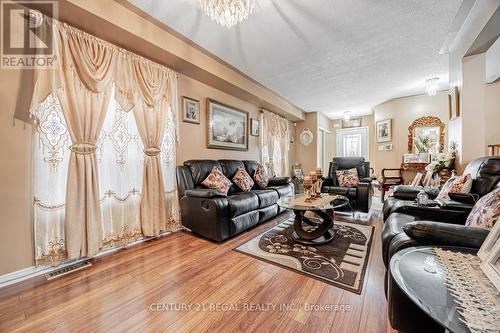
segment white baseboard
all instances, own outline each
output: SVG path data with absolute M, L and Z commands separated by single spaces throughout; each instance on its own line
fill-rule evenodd
M 56 267 L 48 266 L 33 266 L 9 273 L 0 276 L 0 288 L 1 288 L 33 278 L 42 275 L 49 273 L 57 269 L 63 268 L 67 266 L 72 265 L 81 261 L 89 259 L 87 258 L 81 258 L 81 259 L 70 261 L 62 264 Z M 141 239 L 130 243 L 128 246 L 132 246 L 147 241 L 157 238 L 163 237 L 171 234 L 173 232 L 166 232 L 159 235 L 161 236 Z M 105 250 L 101 252 L 94 257 L 95 258 L 101 257 L 112 253 L 124 248 L 122 247 L 117 247 Z

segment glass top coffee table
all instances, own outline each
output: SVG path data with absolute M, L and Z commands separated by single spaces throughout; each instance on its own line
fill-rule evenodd
M 278 202 L 278 206 L 293 210 L 295 215 L 293 239 L 299 243 L 307 245 L 320 245 L 332 241 L 335 236 L 333 228 L 335 213 L 335 209 L 343 207 L 348 207 L 352 210 L 348 197 L 338 195 L 322 194 L 322 198 L 314 200 L 309 203 L 304 202 L 305 197 L 302 193 L 298 195 L 290 196 L 281 198 Z M 310 211 L 312 214 L 305 214 Z

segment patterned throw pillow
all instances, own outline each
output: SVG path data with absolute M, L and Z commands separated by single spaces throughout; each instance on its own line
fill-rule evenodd
M 353 169 L 343 170 L 339 170 L 335 171 L 338 181 L 339 186 L 342 187 L 355 187 L 357 186 L 359 181 L 358 176 L 357 169 L 355 168 L 351 168 Z
M 259 164 L 254 174 L 254 179 L 260 188 L 265 189 L 267 186 L 269 181 L 269 177 L 264 167 L 260 164 Z
M 211 171 L 211 172 L 208 176 L 201 184 L 211 189 L 214 189 L 220 192 L 227 194 L 228 191 L 232 185 L 231 181 L 216 167 L 214 166 Z
M 436 199 L 449 199 L 449 193 L 469 193 L 472 187 L 472 178 L 470 174 L 450 178 L 443 186 Z
M 232 180 L 233 180 L 234 184 L 242 190 L 242 191 L 247 192 L 251 190 L 254 184 L 254 182 L 251 177 L 246 171 L 243 167 L 239 167 Z
M 466 221 L 467 226 L 479 227 L 491 230 L 500 216 L 500 187 L 498 187 L 480 199 L 474 206 Z

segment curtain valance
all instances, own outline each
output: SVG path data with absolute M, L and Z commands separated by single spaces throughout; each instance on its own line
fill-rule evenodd
M 58 55 L 58 62 L 56 69 L 37 69 L 35 77 L 35 88 L 31 106 L 31 110 L 45 100 L 50 93 L 63 89 L 66 84 L 64 77 L 68 72 L 72 72 L 90 92 L 99 93 L 108 89 L 110 84 L 114 83 L 116 87 L 117 100 L 125 111 L 129 111 L 138 103 L 144 103 L 155 110 L 163 98 L 169 104 L 173 112 L 177 115 L 177 97 L 171 93 L 176 92 L 177 80 L 177 73 L 168 68 L 151 61 L 68 25 L 54 20 L 47 19 L 45 23 L 53 25 L 55 55 Z

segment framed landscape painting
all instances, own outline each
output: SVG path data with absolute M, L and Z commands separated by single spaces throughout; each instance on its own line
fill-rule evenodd
M 248 123 L 249 117 L 248 112 L 237 109 L 210 99 L 207 99 L 207 147 L 210 148 L 232 150 L 240 150 L 244 151 L 248 150 Z
M 377 138 L 377 142 L 387 142 L 392 140 L 392 119 L 385 119 L 387 120 L 378 121 L 376 124 Z

